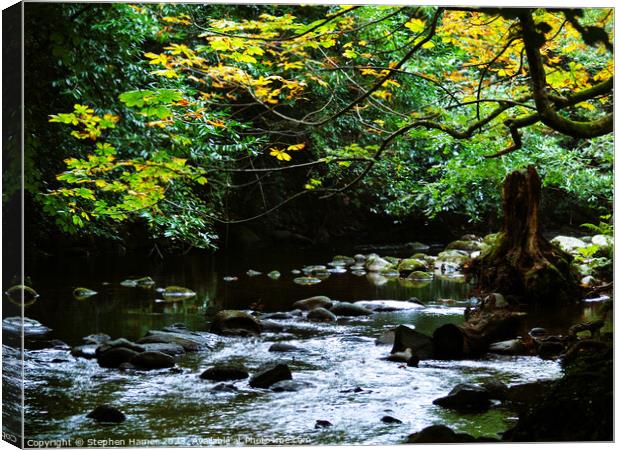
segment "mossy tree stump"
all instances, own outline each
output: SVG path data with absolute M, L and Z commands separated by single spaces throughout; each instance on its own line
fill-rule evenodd
M 526 169 L 512 172 L 506 178 L 503 184 L 503 205 L 504 219 L 503 226 L 493 247 L 477 258 L 468 270 L 469 275 L 476 277 L 478 289 L 482 292 L 498 292 L 519 297 L 520 301 L 539 304 L 554 304 L 577 300 L 580 292 L 577 281 L 571 270 L 571 256 L 549 242 L 541 233 L 539 222 L 539 214 L 541 191 L 541 181 L 534 166 L 530 166 Z

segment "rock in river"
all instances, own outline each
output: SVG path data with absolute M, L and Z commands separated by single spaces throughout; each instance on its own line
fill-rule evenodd
M 312 321 L 317 322 L 334 322 L 338 319 L 335 314 L 324 308 L 319 307 L 313 309 L 308 313 L 307 318 Z
M 443 425 L 432 425 L 416 433 L 411 434 L 407 439 L 407 443 L 463 443 L 479 441 L 492 441 L 497 439 L 487 438 L 479 438 L 477 439 L 470 435 L 465 433 L 456 433 L 448 427 Z
M 211 326 L 211 332 L 222 335 L 234 335 L 239 336 L 258 335 L 261 331 L 261 326 L 257 319 L 247 312 L 235 310 L 224 310 L 217 313 L 214 317 Z
M 262 388 L 266 389 L 278 382 L 284 380 L 292 380 L 292 375 L 288 365 L 281 363 L 267 363 L 258 368 L 256 372 L 249 381 L 249 386 L 256 388 Z
M 120 423 L 125 421 L 126 417 L 124 413 L 118 409 L 114 407 L 107 405 L 102 405 L 97 407 L 91 412 L 86 416 L 100 422 Z
M 298 352 L 305 351 L 305 350 L 294 345 L 282 342 L 278 342 L 271 345 L 268 350 L 270 352 Z
M 150 370 L 153 369 L 159 369 L 173 367 L 175 364 L 173 356 L 157 351 L 145 351 L 134 356 L 129 362 L 138 368 Z
M 141 352 L 145 351 L 144 347 L 143 347 L 124 338 L 118 338 L 118 339 L 106 341 L 99 345 L 97 350 L 97 354 L 104 352 L 112 348 L 121 348 L 121 347 L 129 349 L 136 352 Z
M 103 333 L 98 333 L 96 334 L 92 334 L 83 338 L 85 344 L 94 344 L 98 345 L 106 342 L 111 340 L 111 336 L 108 335 Z
M 381 417 L 381 421 L 385 423 L 392 424 L 399 424 L 403 423 L 402 421 L 398 419 L 391 416 L 386 416 L 388 415 Z
M 128 348 L 122 347 L 117 347 L 111 348 L 102 352 L 97 351 L 97 361 L 100 367 L 107 368 L 118 368 L 121 364 L 129 362 L 133 359 L 133 357 L 139 354 L 139 353 Z
M 210 348 L 213 344 L 213 340 L 208 338 L 208 337 L 189 332 L 181 332 L 181 330 L 176 332 L 157 330 L 149 330 L 146 336 L 138 340 L 138 344 L 150 344 L 159 343 L 180 345 L 186 352 L 194 352 L 204 348 Z
M 52 331 L 50 328 L 46 327 L 37 321 L 26 317 L 8 317 L 2 320 L 2 331 L 11 334 L 20 335 L 23 331 L 24 337 L 33 337 L 42 336 Z
M 311 310 L 320 307 L 328 309 L 332 306 L 332 302 L 330 298 L 325 296 L 315 296 L 309 298 L 303 299 L 295 302 L 292 306 L 297 309 L 306 310 Z
M 164 353 L 171 356 L 175 356 L 180 355 L 185 353 L 184 348 L 180 345 L 173 343 L 149 343 L 145 344 L 141 344 L 147 352 L 159 352 Z
M 226 381 L 243 379 L 248 378 L 249 374 L 246 368 L 241 365 L 219 364 L 221 365 L 216 365 L 205 370 L 200 376 L 201 379 L 205 379 L 213 381 Z
M 453 388 L 447 396 L 439 398 L 433 401 L 433 404 L 458 411 L 467 412 L 480 412 L 488 410 L 491 404 L 489 394 L 487 390 L 478 386 L 467 384 L 459 384 Z
M 411 310 L 423 308 L 424 306 L 420 304 L 411 301 L 389 300 L 363 300 L 357 301 L 354 304 L 375 312 L 388 312 L 406 310 Z
M 338 316 L 365 316 L 370 315 L 374 312 L 368 309 L 356 304 L 347 302 L 337 302 L 331 306 L 330 311 Z
M 489 347 L 488 351 L 492 353 L 508 355 L 528 355 L 529 353 L 527 349 L 523 343 L 520 339 L 512 339 L 504 341 L 492 343 Z
M 413 355 L 417 356 L 420 359 L 428 359 L 433 358 L 434 350 L 432 338 L 415 330 L 403 325 L 399 325 L 394 331 L 394 344 L 391 353 L 395 353 L 402 352 L 408 348 L 411 349 Z

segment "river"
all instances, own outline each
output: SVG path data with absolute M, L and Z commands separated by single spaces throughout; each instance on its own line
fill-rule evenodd
M 457 383 L 479 383 L 493 379 L 512 384 L 560 377 L 559 363 L 530 356 L 488 355 L 479 360 L 449 361 L 425 360 L 415 368 L 384 360 L 391 347 L 374 343 L 378 335 L 402 323 L 428 334 L 443 323 L 461 323 L 465 307 L 474 303 L 468 296 L 469 286 L 460 278 L 438 277 L 427 283 L 413 283 L 404 280 L 335 273 L 317 285 L 303 286 L 294 283 L 291 270 L 314 264 L 327 264 L 335 254 L 353 254 L 354 248 L 289 249 L 221 252 L 216 254 L 196 253 L 181 257 L 157 258 L 71 256 L 41 260 L 29 273 L 40 298 L 26 309 L 26 315 L 52 329 L 50 336 L 73 346 L 82 344 L 82 337 L 99 332 L 136 341 L 150 330 L 181 322 L 193 330 L 208 331 L 210 316 L 222 309 L 255 309 L 265 312 L 290 310 L 294 301 L 319 294 L 342 301 L 420 299 L 427 307 L 382 313 L 362 318 L 339 319 L 337 323 L 314 323 L 298 319 L 281 321 L 285 332 L 262 334 L 256 338 L 221 337 L 213 350 L 177 356 L 177 368 L 146 372 L 128 372 L 100 368 L 96 361 L 73 357 L 64 349 L 28 350 L 25 355 L 25 432 L 33 447 L 40 440 L 70 439 L 72 445 L 96 446 L 189 445 L 324 444 L 402 444 L 408 434 L 438 422 L 475 436 L 495 436 L 516 421 L 515 413 L 498 405 L 481 414 L 459 414 L 431 404 L 434 399 L 446 395 Z M 307 382 L 309 386 L 296 392 L 275 392 L 250 388 L 246 380 L 235 382 L 236 392 L 212 391 L 214 384 L 198 377 L 203 370 L 216 362 L 242 362 L 250 371 L 274 359 L 288 362 L 295 380 Z M 557 312 L 532 312 L 527 325 L 562 331 L 568 324 L 592 315 L 591 305 Z M 84 417 L 97 406 L 104 403 L 116 406 L 126 414 L 128 420 L 118 425 L 101 425 Z M 172 303 L 162 301 L 156 287 L 181 285 L 196 291 L 196 297 Z M 154 289 L 120 286 L 121 280 L 148 275 L 157 282 Z M 281 341 L 306 349 L 299 353 L 269 353 L 270 344 Z M 99 293 L 84 300 L 76 300 L 71 293 L 75 287 L 87 287 Z M 384 255 L 408 256 L 406 249 L 393 248 L 380 251 Z M 390 425 L 379 420 L 387 414 L 403 422 Z M 316 420 L 328 420 L 332 427 L 315 429 Z M 282 276 L 275 281 L 264 274 L 277 269 Z M 264 273 L 259 276 L 247 277 L 249 268 Z M 5 345 L 4 360 L 13 354 Z M 233 281 L 224 281 L 224 277 L 238 277 Z M 5 415 L 5 424 L 15 420 Z

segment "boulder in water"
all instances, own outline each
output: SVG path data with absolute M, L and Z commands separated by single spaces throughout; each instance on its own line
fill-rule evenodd
M 281 363 L 267 363 L 257 369 L 256 373 L 250 378 L 249 383 L 250 386 L 256 388 L 262 388 L 266 389 L 278 382 L 284 380 L 292 380 L 292 374 L 287 364 Z
M 419 309 L 423 308 L 424 306 L 414 302 L 410 301 L 388 300 L 362 300 L 360 301 L 356 301 L 354 304 L 365 308 L 374 312 L 384 312 L 401 311 Z
M 92 334 L 83 338 L 85 344 L 94 344 L 99 345 L 111 340 L 111 336 L 108 335 L 104 333 L 95 333 L 97 334 Z
M 182 333 L 169 332 L 158 330 L 149 330 L 146 336 L 138 340 L 138 344 L 175 344 L 179 345 L 187 352 L 195 352 L 205 347 L 209 347 L 205 341 L 194 336 Z
M 235 310 L 222 310 L 214 316 L 211 326 L 211 332 L 222 335 L 226 335 L 247 336 L 260 334 L 261 330 L 261 326 L 257 319 L 247 312 Z
M 318 429 L 330 427 L 333 425 L 332 423 L 326 420 L 316 420 L 315 425 L 315 429 Z
M 320 307 L 328 309 L 332 306 L 332 302 L 330 298 L 325 296 L 315 296 L 309 298 L 303 299 L 295 302 L 292 306 L 297 309 L 306 310 L 311 310 Z
M 126 417 L 124 413 L 118 409 L 114 407 L 107 405 L 100 405 L 87 415 L 86 417 L 91 418 L 99 422 L 120 423 L 125 421 Z
M 419 281 L 428 281 L 433 279 L 433 274 L 428 272 L 417 270 L 412 272 L 406 277 L 410 280 Z
M 381 422 L 391 424 L 401 424 L 404 423 L 400 420 L 391 416 L 386 416 L 388 415 L 381 417 Z
M 492 353 L 508 355 L 528 355 L 529 353 L 527 349 L 523 343 L 520 339 L 512 339 L 504 341 L 497 342 L 490 344 L 488 351 Z
M 420 431 L 408 436 L 407 443 L 427 444 L 428 443 L 461 443 L 474 442 L 477 440 L 472 436 L 465 433 L 456 433 L 450 428 L 444 425 L 433 425 L 428 427 L 427 427 Z
M 330 307 L 330 311 L 338 316 L 346 316 L 350 317 L 357 316 L 367 316 L 373 314 L 372 311 L 359 305 L 353 303 L 345 302 L 336 302 Z
M 184 349 L 181 345 L 173 343 L 149 343 L 140 345 L 144 348 L 146 352 L 159 352 L 164 353 L 171 356 L 177 356 L 185 353 Z
M 248 378 L 249 374 L 246 368 L 241 365 L 225 364 L 219 364 L 205 370 L 200 376 L 201 379 L 205 379 L 213 381 L 225 381 L 245 379 Z
M 417 271 L 425 271 L 427 266 L 425 261 L 417 259 L 402 259 L 398 265 L 398 270 L 401 274 L 406 275 L 412 272 Z
M 337 321 L 336 315 L 330 311 L 322 307 L 312 309 L 308 314 L 307 319 L 316 322 L 333 322 Z
M 394 344 L 391 353 L 395 353 L 402 352 L 408 348 L 411 349 L 413 355 L 417 356 L 420 359 L 430 359 L 434 357 L 434 348 L 432 338 L 402 324 L 394 329 Z
M 107 368 L 118 368 L 121 364 L 130 362 L 134 356 L 138 355 L 139 353 L 135 351 L 128 348 L 122 347 L 109 348 L 109 349 L 102 352 L 98 351 L 96 355 L 97 361 L 100 367 Z
M 480 412 L 488 410 L 491 404 L 489 394 L 489 392 L 482 387 L 468 384 L 459 384 L 452 389 L 448 395 L 434 400 L 433 404 L 458 411 L 467 412 Z
M 280 342 L 278 342 L 271 345 L 268 350 L 270 352 L 301 352 L 305 350 L 301 348 L 291 344 Z
M 123 347 L 132 350 L 136 352 L 143 352 L 145 349 L 141 346 L 128 340 L 124 338 L 117 338 L 119 339 L 105 341 L 98 347 L 97 351 L 98 353 L 106 351 L 112 348 L 118 348 Z
M 96 352 L 98 345 L 96 344 L 87 344 L 89 345 L 76 346 L 71 349 L 71 355 L 75 357 L 79 357 L 87 359 L 93 359 L 97 357 Z
M 36 320 L 25 317 L 14 316 L 16 317 L 8 317 L 2 320 L 2 331 L 14 335 L 21 335 L 22 331 L 25 337 L 33 338 L 43 336 L 52 331 L 51 329 L 43 325 Z
M 173 367 L 175 365 L 174 358 L 171 356 L 162 352 L 156 351 L 145 351 L 134 356 L 129 362 L 136 367 L 147 370 L 167 368 Z
M 387 269 L 393 266 L 390 262 L 383 258 L 375 254 L 373 254 L 368 256 L 365 262 L 365 267 L 368 271 L 373 272 L 379 272 L 383 270 Z

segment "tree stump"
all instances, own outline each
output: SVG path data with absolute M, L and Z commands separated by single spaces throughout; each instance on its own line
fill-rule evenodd
M 436 329 L 433 334 L 432 339 L 435 357 L 441 359 L 457 359 L 476 358 L 481 356 L 488 351 L 490 344 L 513 338 L 519 334 L 523 326 L 523 319 L 527 314 L 501 309 L 491 311 L 479 311 L 475 317 L 460 325 L 446 324 Z
M 513 172 L 507 176 L 503 184 L 503 202 L 504 222 L 495 245 L 472 263 L 468 270 L 468 275 L 476 277 L 478 289 L 482 292 L 499 292 L 505 295 L 512 295 L 527 303 L 544 304 L 556 304 L 578 299 L 580 291 L 578 283 L 570 268 L 571 256 L 552 244 L 542 236 L 539 224 L 539 213 L 541 190 L 541 181 L 534 166 L 530 166 L 526 169 Z

